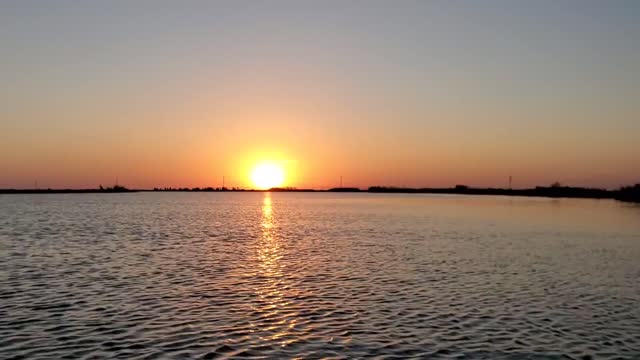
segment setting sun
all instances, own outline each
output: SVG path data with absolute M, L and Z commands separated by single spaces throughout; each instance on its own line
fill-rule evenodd
M 256 187 L 260 189 L 267 189 L 275 187 L 279 187 L 283 185 L 285 178 L 285 173 L 283 167 L 276 163 L 271 162 L 259 163 L 252 171 L 251 174 L 251 180 Z

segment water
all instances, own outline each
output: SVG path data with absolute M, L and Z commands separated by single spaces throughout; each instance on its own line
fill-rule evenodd
M 0 195 L 0 358 L 206 358 L 221 357 L 290 358 L 503 358 L 640 358 L 640 207 L 608 200 L 558 200 L 522 198 L 384 194 L 276 193 L 141 193 L 131 194 Z

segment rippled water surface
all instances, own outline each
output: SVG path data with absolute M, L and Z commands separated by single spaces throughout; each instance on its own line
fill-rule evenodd
M 0 358 L 203 358 L 226 357 L 276 358 L 537 358 L 640 358 L 640 207 L 613 201 L 411 195 L 303 193 L 140 193 L 126 194 L 0 195 Z

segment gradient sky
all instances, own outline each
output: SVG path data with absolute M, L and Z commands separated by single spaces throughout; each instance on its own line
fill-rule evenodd
M 224 174 L 229 186 L 250 186 L 247 173 L 252 165 L 263 159 L 283 161 L 292 187 L 336 187 L 342 174 L 345 186 L 393 185 L 398 186 L 506 186 L 509 174 L 514 177 L 514 188 L 561 182 L 566 184 L 612 188 L 640 181 L 640 1 L 196 1 L 0 1 L 0 188 L 32 188 L 36 179 L 40 187 L 94 187 L 113 184 L 117 175 L 123 185 L 135 188 L 162 186 L 219 186 Z

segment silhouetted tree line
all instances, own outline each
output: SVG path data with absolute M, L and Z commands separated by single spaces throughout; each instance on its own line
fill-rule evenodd
M 118 193 L 135 192 L 139 190 L 132 190 L 120 185 L 115 185 L 111 187 L 104 187 L 101 185 L 97 188 L 89 189 L 53 189 L 49 188 L 45 189 L 0 189 L 0 194 L 36 194 L 59 193 Z
M 522 196 L 545 197 L 560 198 L 558 197 L 573 198 L 594 198 L 599 199 L 612 198 L 624 201 L 629 201 L 640 202 L 640 184 L 610 191 L 605 189 L 564 186 L 556 182 L 547 187 L 539 187 L 528 189 L 512 189 L 490 188 L 474 188 L 463 185 L 457 185 L 453 188 L 415 188 L 393 187 L 373 186 L 368 189 L 369 192 L 376 193 L 424 193 L 447 194 L 484 195 L 501 195 Z
M 266 191 L 275 192 L 314 192 L 318 190 L 310 189 L 299 189 L 295 187 L 274 187 L 276 188 L 271 188 Z
M 106 188 L 101 185 L 99 185 L 99 191 L 102 192 L 118 193 L 119 192 L 128 192 L 132 191 L 123 186 L 119 185 L 115 185 L 112 187 L 106 187 Z
M 248 191 L 242 188 L 234 187 L 230 188 L 224 187 L 215 187 L 217 188 L 210 187 L 206 187 L 202 188 L 198 187 L 190 188 L 185 187 L 181 188 L 166 187 L 162 188 L 154 187 L 152 191 L 160 191 L 183 192 L 203 192 L 226 191 Z
M 640 184 L 623 187 L 617 190 L 611 190 L 565 186 L 557 182 L 545 187 L 538 186 L 534 188 L 524 189 L 475 188 L 464 185 L 457 185 L 451 188 L 416 188 L 377 186 L 369 187 L 366 191 L 373 193 L 421 193 L 444 194 L 487 195 L 523 196 L 562 198 L 575 198 L 616 199 L 622 201 L 636 202 L 640 203 Z M 104 187 L 100 184 L 98 189 L 0 189 L 0 194 L 25 193 L 116 193 L 144 191 L 149 190 L 132 190 L 120 185 L 115 185 L 111 187 Z M 153 191 L 203 192 L 232 191 L 259 191 L 250 189 L 219 187 L 215 188 L 211 187 L 177 188 L 168 187 L 162 188 L 155 187 Z M 282 188 L 272 188 L 266 191 L 281 192 L 305 192 L 322 191 L 311 189 L 298 189 L 294 187 L 284 187 Z M 326 190 L 330 192 L 359 192 L 364 190 L 353 187 L 340 187 Z
M 637 185 L 624 187 L 617 191 L 615 198 L 622 201 L 640 202 L 640 184 L 635 184 Z
M 184 192 L 206 192 L 229 191 L 260 191 L 283 192 L 305 192 L 318 191 L 313 189 L 300 189 L 293 187 L 278 187 L 272 188 L 265 190 L 245 189 L 237 187 L 228 188 L 226 187 L 219 187 L 215 188 L 211 187 L 199 188 L 201 187 L 187 188 L 174 188 L 170 187 L 160 188 L 155 187 L 152 191 L 161 191 Z

